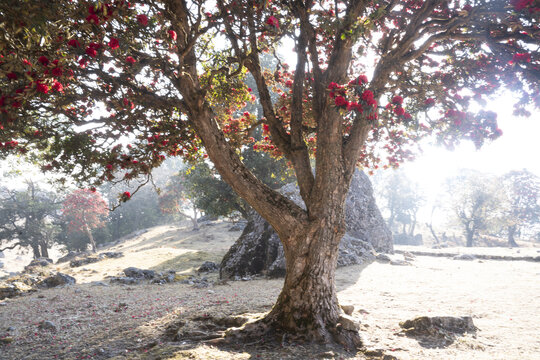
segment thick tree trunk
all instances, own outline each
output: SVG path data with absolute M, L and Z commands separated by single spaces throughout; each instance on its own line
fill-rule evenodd
M 31 245 L 33 252 L 33 257 L 36 259 L 41 257 L 41 254 L 40 249 L 38 244 L 33 244 Z
M 515 225 L 511 225 L 513 226 L 508 226 L 508 245 L 511 247 L 516 247 L 520 246 L 515 242 L 515 240 L 514 236 L 517 230 L 517 226 Z
M 84 229 L 89 239 L 90 245 L 91 243 L 92 252 L 97 252 L 97 247 L 94 239 L 90 229 L 88 226 L 89 225 L 85 225 Z

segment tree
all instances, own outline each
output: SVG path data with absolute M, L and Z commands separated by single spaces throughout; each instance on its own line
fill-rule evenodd
M 68 233 L 84 233 L 87 237 L 93 252 L 97 251 L 96 243 L 92 234 L 92 230 L 106 226 L 104 220 L 108 214 L 108 208 L 106 203 L 98 192 L 85 189 L 77 189 L 66 197 L 63 203 L 62 210 L 62 214 L 65 221 L 68 225 Z M 124 196 L 129 198 L 130 194 L 126 192 Z
M 531 227 L 540 222 L 540 205 L 539 201 L 540 189 L 540 179 L 525 169 L 520 171 L 512 171 L 506 174 L 502 177 L 503 191 L 506 191 L 507 200 L 504 215 L 503 215 L 507 225 L 508 245 L 514 247 L 518 247 L 514 237 L 521 227 Z
M 379 187 L 380 189 L 380 195 L 383 201 L 383 208 L 387 213 L 387 221 L 390 229 L 394 231 L 401 231 L 403 235 L 414 236 L 414 232 L 417 220 L 417 214 L 423 200 L 417 187 L 417 184 L 412 183 L 402 171 L 397 170 L 388 175 Z M 396 222 L 401 224 L 401 227 L 397 226 Z
M 14 243 L 0 250 L 11 249 L 18 247 L 29 247 L 32 249 L 34 258 L 49 257 L 48 249 L 52 246 L 57 229 L 54 223 L 54 219 L 58 217 L 58 211 L 60 207 L 60 201 L 59 196 L 55 193 L 41 189 L 31 180 L 26 180 L 26 190 L 12 190 L 4 187 L 0 189 L 0 243 L 9 241 Z
M 453 194 L 452 205 L 457 221 L 462 229 L 466 238 L 466 247 L 472 247 L 475 239 L 479 232 L 493 228 L 500 219 L 503 202 L 500 191 L 500 185 L 493 177 L 483 176 L 477 173 L 472 173 L 456 177 L 450 180 L 449 185 L 449 192 Z
M 400 162 L 411 157 L 417 140 L 432 133 L 449 147 L 462 138 L 471 139 L 478 146 L 501 135 L 494 112 L 482 110 L 474 114 L 468 105 L 482 102 L 506 85 L 521 95 L 515 111 L 525 114 L 527 105 L 539 105 L 538 11 L 535 0 L 481 0 L 463 5 L 455 0 L 413 1 L 285 1 L 273 3 L 252 0 L 218 1 L 148 0 L 103 2 L 41 1 L 24 2 L 8 0 L 1 3 L 2 30 L 0 34 L 2 98 L 0 105 L 2 152 L 43 152 L 44 169 L 62 170 L 84 182 L 98 183 L 114 179 L 113 171 L 123 168 L 126 180 L 148 172 L 167 156 L 209 157 L 224 181 L 272 225 L 283 243 L 288 268 L 283 289 L 272 311 L 262 320 L 243 329 L 247 332 L 293 333 L 314 341 L 337 341 L 352 347 L 360 342 L 358 333 L 341 327 L 334 278 L 338 247 L 344 232 L 344 201 L 356 165 L 397 167 Z M 287 159 L 295 173 L 305 208 L 300 207 L 259 181 L 242 162 L 236 150 L 246 145 Z M 295 42 L 296 65 L 291 71 L 281 58 L 274 72 L 261 67 L 260 54 L 271 53 L 285 38 Z M 255 99 L 243 81 L 248 71 L 255 81 L 264 120 L 244 110 L 244 104 Z M 255 144 L 250 132 L 262 125 L 263 139 Z M 130 142 L 128 147 L 118 141 L 123 135 Z M 279 95 L 274 103 L 271 94 Z

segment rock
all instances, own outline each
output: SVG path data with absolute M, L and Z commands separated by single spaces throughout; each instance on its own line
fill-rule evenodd
M 397 259 L 395 260 L 390 261 L 390 265 L 405 266 L 411 265 L 411 263 L 407 261 L 403 260 L 402 260 Z
M 7 332 L 11 332 L 15 331 L 15 327 L 11 326 L 7 327 L 6 330 Z
M 346 202 L 346 233 L 340 244 L 338 260 L 338 266 L 344 266 L 374 261 L 376 252 L 393 252 L 393 242 L 391 233 L 382 217 L 373 197 L 373 191 L 369 179 L 364 173 L 357 171 L 354 175 Z M 285 276 L 285 264 L 283 248 L 277 235 L 268 223 L 255 212 L 250 212 L 250 218 L 241 236 L 229 250 L 222 260 L 220 268 L 220 277 L 224 279 L 233 279 L 237 276 L 242 277 L 248 275 L 261 274 L 272 277 Z M 298 188 L 293 184 L 287 184 L 279 190 L 302 207 L 304 205 L 299 194 Z
M 458 335 L 462 335 L 465 333 L 475 333 L 477 329 L 473 322 L 473 318 L 469 316 L 461 317 L 452 317 L 448 316 L 440 317 L 431 317 L 424 316 L 398 323 L 403 330 L 402 333 L 409 337 L 417 338 L 419 342 L 431 346 L 446 346 L 452 343 Z
M 404 258 L 406 261 L 412 261 L 416 258 L 415 255 L 409 252 L 406 251 L 402 254 Z
M 0 261 L 0 268 L 3 268 L 4 267 L 4 263 Z
M 94 255 L 90 255 L 92 256 L 81 257 L 83 258 L 77 258 L 75 259 L 70 261 L 70 267 L 79 267 L 88 264 L 97 262 L 101 260 L 102 259 Z
M 5 256 L 6 255 L 2 252 L 4 251 L 0 251 L 0 258 L 4 258 Z
M 93 282 L 92 281 L 91 286 L 100 286 L 106 287 L 110 286 L 106 283 L 101 281 L 95 281 L 97 282 Z
M 202 272 L 214 272 L 219 270 L 219 267 L 213 262 L 209 261 L 205 261 L 198 269 L 197 272 L 201 273 Z
M 76 279 L 68 275 L 59 272 L 59 273 L 56 274 L 52 276 L 46 278 L 37 284 L 38 287 L 45 288 L 50 288 L 65 285 L 72 285 L 76 283 Z
M 114 282 L 122 284 L 129 285 L 137 284 L 139 283 L 141 279 L 139 279 L 131 277 L 115 277 L 110 279 L 111 282 Z
M 46 321 L 44 320 L 39 323 L 38 329 L 43 330 L 47 330 L 56 331 L 57 329 L 54 323 L 50 321 Z
M 227 230 L 231 232 L 238 231 L 242 231 L 245 227 L 247 223 L 248 222 L 242 221 L 240 221 L 235 223 Z
M 36 258 L 38 259 L 33 259 L 24 269 L 25 272 L 31 272 L 36 270 L 36 268 L 43 267 L 45 267 L 53 263 L 52 259 L 48 258 Z
M 344 329 L 352 331 L 359 331 L 360 329 L 360 324 L 354 320 L 351 316 L 345 314 L 341 314 L 338 320 L 338 321 L 342 326 Z
M 469 254 L 461 254 L 453 257 L 453 260 L 464 260 L 471 261 L 476 259 L 477 258 L 473 255 Z
M 83 253 L 71 251 L 69 251 L 66 255 L 58 259 L 56 263 L 58 264 L 67 262 L 77 257 L 77 256 L 81 256 Z
M 140 279 L 144 278 L 145 279 L 153 279 L 155 276 L 155 271 L 151 270 L 147 270 L 139 269 L 134 267 L 130 267 L 123 270 L 124 274 L 128 277 L 136 278 Z
M 325 351 L 327 352 L 323 352 L 316 355 L 317 358 L 324 359 L 335 359 L 335 353 L 332 351 Z
M 376 259 L 378 261 L 382 263 L 390 263 L 392 261 L 390 257 L 388 255 L 384 254 L 377 254 Z
M 340 305 L 341 308 L 346 315 L 352 315 L 352 314 L 354 311 L 354 305 Z
M 9 336 L 5 336 L 7 337 L 0 337 L 0 344 L 4 344 L 4 345 L 12 343 L 14 340 L 14 338 Z
M 104 252 L 98 255 L 104 257 L 109 258 L 120 258 L 124 256 L 125 255 L 121 252 Z
M 0 285 L 0 300 L 7 298 L 11 298 L 16 297 L 35 290 L 30 286 L 22 282 L 18 281 L 13 281 L 13 282 Z

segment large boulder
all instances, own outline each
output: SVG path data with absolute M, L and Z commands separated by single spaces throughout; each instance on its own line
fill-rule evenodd
M 338 260 L 338 266 L 358 264 L 374 260 L 376 252 L 393 252 L 393 246 L 392 235 L 380 213 L 373 196 L 373 190 L 368 177 L 362 171 L 358 171 L 354 174 L 346 202 L 346 233 L 340 244 Z M 220 277 L 226 279 L 260 274 L 272 277 L 285 276 L 285 264 L 283 248 L 277 235 L 269 224 L 257 213 L 251 212 L 249 220 L 241 236 L 229 250 L 222 260 L 220 270 Z M 301 206 L 305 206 L 299 194 L 298 188 L 293 184 L 288 184 L 281 188 L 281 192 Z

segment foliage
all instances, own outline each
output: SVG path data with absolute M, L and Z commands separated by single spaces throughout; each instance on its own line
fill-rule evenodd
M 67 234 L 80 233 L 84 233 L 88 238 L 89 243 L 91 244 L 94 251 L 96 250 L 96 245 L 92 235 L 94 229 L 105 227 L 105 220 L 108 214 L 108 209 L 107 204 L 98 192 L 86 189 L 78 189 L 67 195 L 62 205 L 62 215 L 63 219 L 67 224 Z
M 13 248 L 16 246 L 32 248 L 34 257 L 48 257 L 48 250 L 52 245 L 58 229 L 55 224 L 60 206 L 60 198 L 56 193 L 44 190 L 35 185 L 31 180 L 26 180 L 26 190 L 12 190 L 5 188 L 0 188 L 0 243 L 4 243 L 11 242 L 9 248 Z
M 389 227 L 394 232 L 400 232 L 413 236 L 417 219 L 417 214 L 422 204 L 423 200 L 417 185 L 412 182 L 401 170 L 397 170 L 389 174 L 378 184 L 379 194 L 382 201 L 382 208 L 383 212 L 386 216 Z
M 502 208 L 504 199 L 500 184 L 495 177 L 484 175 L 472 171 L 448 180 L 448 190 L 452 197 L 452 208 L 454 212 L 455 219 L 466 237 L 467 242 L 467 246 L 473 246 L 474 241 L 480 232 L 489 231 L 496 232 L 502 219 Z

